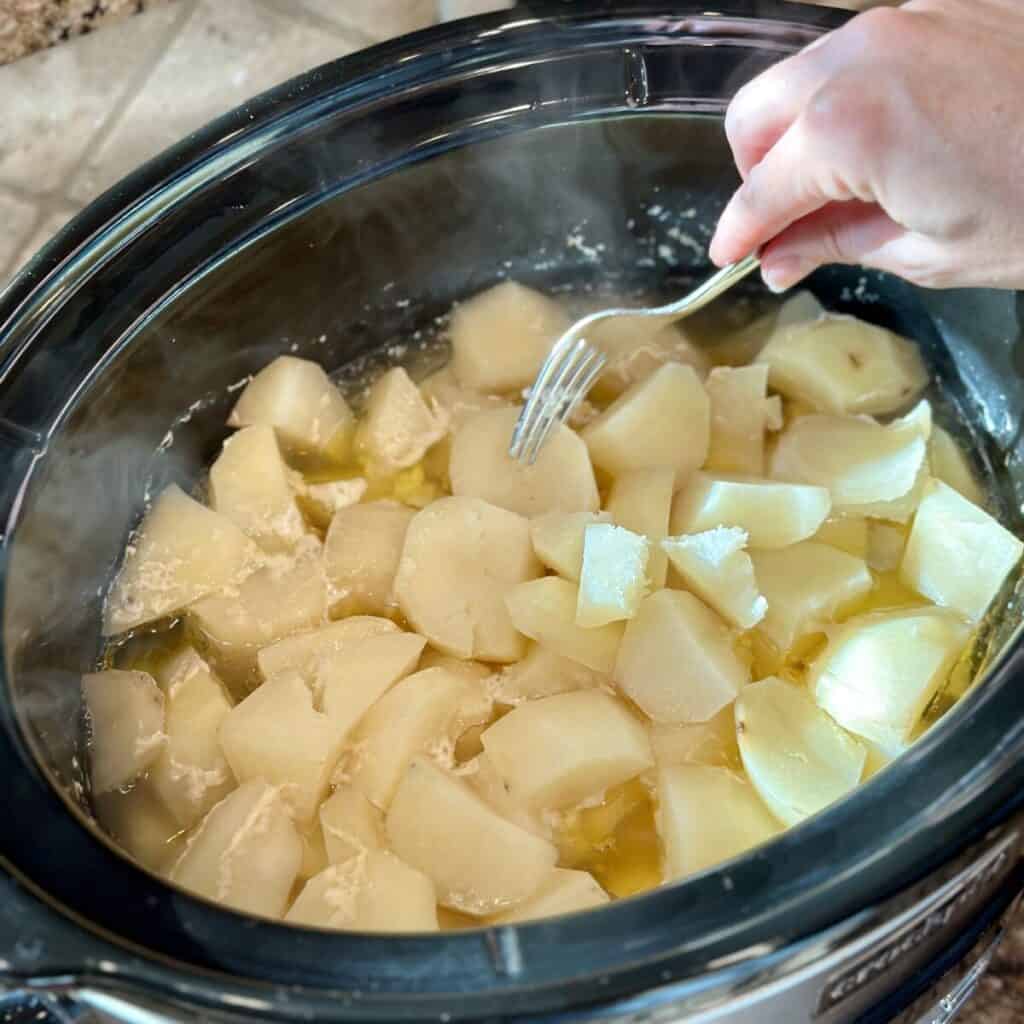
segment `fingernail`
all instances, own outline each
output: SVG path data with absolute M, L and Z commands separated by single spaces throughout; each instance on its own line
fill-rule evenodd
M 762 265 L 762 278 L 765 284 L 772 293 L 779 294 L 789 289 L 806 275 L 807 268 L 799 257 L 774 258 L 769 264 Z

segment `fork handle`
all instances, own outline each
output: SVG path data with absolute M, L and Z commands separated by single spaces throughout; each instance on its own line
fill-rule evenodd
M 741 260 L 726 266 L 713 275 L 679 301 L 663 308 L 665 315 L 684 313 L 689 314 L 698 310 L 709 303 L 760 266 L 760 258 L 756 253 L 748 256 Z

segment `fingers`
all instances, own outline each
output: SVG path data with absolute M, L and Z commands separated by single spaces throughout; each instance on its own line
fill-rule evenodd
M 762 275 L 767 285 L 774 291 L 782 291 L 794 285 L 820 266 L 832 263 L 856 264 L 894 270 L 900 269 L 891 265 L 892 243 L 906 235 L 905 229 L 893 220 L 878 205 L 856 201 L 830 203 L 793 224 L 769 243 L 762 253 Z
M 832 36 L 824 36 L 799 53 L 769 68 L 739 90 L 729 105 L 725 119 L 725 130 L 738 171 L 744 181 L 752 168 L 757 165 L 792 125 L 810 98 L 825 82 L 835 68 L 835 62 L 827 46 Z

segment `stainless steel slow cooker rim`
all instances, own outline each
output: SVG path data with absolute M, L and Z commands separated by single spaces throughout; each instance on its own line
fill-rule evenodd
M 48 258 L 51 258 L 56 255 L 58 264 L 64 258 L 60 256 L 61 249 L 65 251 L 65 256 L 74 256 L 74 250 L 84 243 L 83 241 L 75 242 L 75 235 L 74 226 L 70 230 L 58 238 L 45 252 L 49 254 L 53 251 L 52 256 L 46 254 L 42 259 L 42 263 L 46 263 Z M 4 297 L 4 301 L 0 301 L 0 311 L 5 309 L 5 300 L 8 305 L 12 300 L 12 295 L 16 308 L 18 300 L 17 301 L 18 283 L 16 281 L 16 285 L 11 287 L 14 289 Z M 647 896 L 635 898 L 639 901 L 647 901 L 648 903 L 652 903 L 665 895 L 664 891 L 663 893 L 651 894 Z M 788 837 L 795 845 L 797 839 L 801 838 L 804 834 L 802 830 L 797 830 Z M 516 929 L 525 933 L 531 930 L 537 931 L 543 929 L 548 926 L 540 925 L 536 925 L 520 929 Z M 112 197 L 108 194 L 108 199 L 116 205 L 117 201 L 117 194 Z M 939 742 L 943 734 L 938 734 L 932 742 L 933 745 Z M 675 888 L 681 889 L 689 885 L 691 883 L 682 883 L 678 886 L 674 887 Z M 69 271 L 73 267 L 73 262 L 66 266 L 64 271 Z M 219 135 L 219 132 L 212 129 L 208 130 L 214 135 Z M 813 827 L 815 823 L 810 823 L 804 828 L 809 829 Z M 11 316 L 15 315 L 13 310 L 9 304 L 7 307 L 11 312 Z M 924 748 L 923 748 L 918 758 L 924 758 Z M 123 240 L 125 245 L 130 242 L 130 237 Z M 783 8 L 785 5 L 771 5 L 776 8 Z M 610 908 L 612 909 L 605 913 L 612 914 L 616 908 Z M 651 5 L 642 5 L 646 8 L 648 8 L 659 5 Z M 378 942 L 390 942 L 394 940 L 378 940 Z M 219 913 L 224 914 L 226 913 L 230 915 L 231 912 L 219 911 Z M 145 184 L 145 176 L 140 184 L 144 186 Z M 129 193 L 133 190 L 130 187 L 126 189 Z M 144 196 L 148 190 L 144 190 L 141 194 Z M 697 881 L 704 881 L 707 879 L 703 877 Z M 471 934 L 478 935 L 482 934 L 479 932 L 475 932 Z M 817 826 L 818 828 L 822 827 L 820 821 Z M 191 896 L 183 899 L 192 900 Z M 496 20 L 503 23 L 500 17 Z M 5 715 L 8 710 L 5 704 Z M 0 313 L 0 321 L 4 316 Z M 620 906 L 626 907 L 626 903 L 625 903 Z M 1009 651 L 1007 654 L 1007 661 L 1009 657 Z M 268 927 L 278 927 L 276 926 L 268 925 Z M 716 874 L 713 872 L 708 874 L 711 875 Z M 880 783 L 883 780 L 876 780 Z M 85 236 L 87 241 L 89 236 Z M 144 172 L 139 172 L 137 173 L 141 174 Z M 51 299 L 47 299 L 47 301 L 51 301 Z M 841 809 L 837 808 L 837 812 Z M 172 159 L 170 158 L 162 158 L 165 159 Z M 428 939 L 427 942 L 432 941 Z

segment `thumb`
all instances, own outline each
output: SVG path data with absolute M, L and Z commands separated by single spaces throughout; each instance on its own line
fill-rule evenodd
M 761 255 L 762 275 L 768 287 L 774 291 L 782 291 L 794 285 L 820 266 L 830 263 L 880 265 L 879 261 L 872 261 L 872 255 L 894 240 L 906 234 L 906 229 L 890 218 L 879 205 L 852 200 L 831 203 L 792 224 L 765 246 Z

